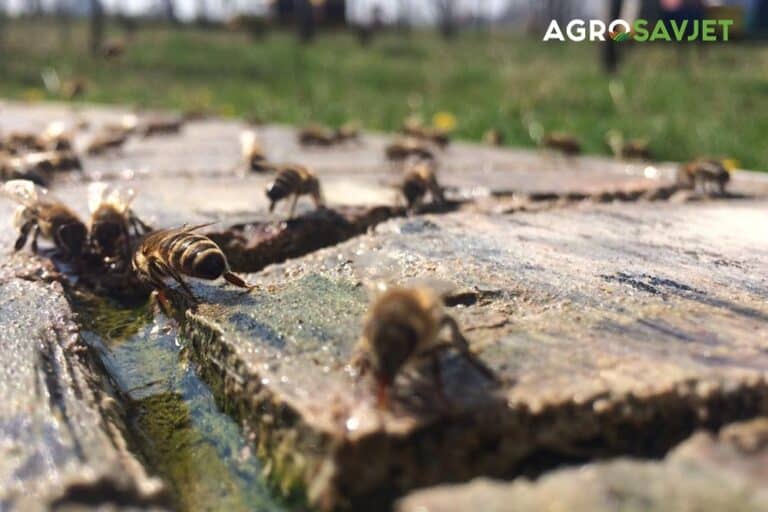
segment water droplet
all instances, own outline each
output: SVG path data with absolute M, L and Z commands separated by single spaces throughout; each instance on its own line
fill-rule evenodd
M 356 430 L 358 429 L 360 425 L 360 421 L 358 417 L 353 416 L 349 418 L 348 418 L 345 425 L 346 425 L 346 429 L 351 432 Z

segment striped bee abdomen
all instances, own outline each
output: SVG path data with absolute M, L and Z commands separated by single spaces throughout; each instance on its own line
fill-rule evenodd
M 280 171 L 273 182 L 268 187 L 266 193 L 268 197 L 271 201 L 278 201 L 299 190 L 300 187 L 303 180 L 301 174 L 295 169 L 291 168 L 287 168 Z
M 211 240 L 203 235 L 192 233 L 180 233 L 162 242 L 161 250 L 171 267 L 179 269 L 184 274 L 193 277 L 214 280 L 227 270 L 227 263 L 224 255 L 217 245 Z

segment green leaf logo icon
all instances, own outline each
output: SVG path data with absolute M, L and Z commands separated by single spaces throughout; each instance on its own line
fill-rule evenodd
M 621 31 L 616 31 L 618 32 L 613 32 L 609 33 L 610 36 L 613 41 L 618 42 L 622 42 L 627 41 L 630 37 L 629 33 Z

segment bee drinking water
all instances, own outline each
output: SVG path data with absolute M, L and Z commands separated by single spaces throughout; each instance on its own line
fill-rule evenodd
M 471 350 L 456 321 L 445 312 L 441 300 L 430 288 L 394 288 L 385 292 L 371 307 L 352 363 L 359 371 L 360 377 L 371 371 L 376 384 L 378 406 L 389 408 L 391 389 L 399 373 L 416 360 L 430 357 L 436 386 L 442 395 L 442 382 L 439 357 L 440 352 L 453 348 L 457 350 L 471 365 L 488 379 L 497 383 L 497 377 Z M 441 334 L 447 329 L 451 337 L 446 340 L 441 339 Z
M 46 189 L 39 187 L 27 180 L 11 180 L 3 185 L 2 193 L 20 204 L 14 216 L 14 224 L 19 230 L 19 235 L 13 249 L 17 251 L 24 247 L 30 234 L 32 235 L 32 250 L 37 253 L 37 242 L 39 235 L 52 241 L 64 259 L 74 259 L 80 256 L 85 246 L 87 235 L 87 229 L 85 225 L 71 209 L 49 195 Z
M 132 190 L 125 191 L 111 187 L 105 183 L 96 182 L 89 185 L 88 192 L 88 205 L 91 213 L 89 235 L 89 245 L 93 253 L 100 257 L 106 263 L 118 262 L 125 263 L 130 259 L 131 240 L 152 231 L 151 227 L 142 221 L 130 207 L 135 197 Z
M 288 218 L 293 218 L 297 201 L 300 196 L 305 195 L 310 195 L 318 209 L 323 205 L 323 200 L 318 178 L 308 169 L 302 165 L 293 164 L 280 169 L 275 179 L 266 189 L 266 194 L 270 201 L 269 211 L 272 212 L 277 202 L 292 195 L 292 201 Z
M 141 280 L 155 288 L 160 293 L 162 301 L 168 286 L 165 280 L 172 279 L 180 285 L 186 298 L 192 302 L 196 302 L 196 298 L 183 276 L 208 280 L 213 280 L 222 277 L 228 282 L 241 288 L 252 288 L 242 278 L 231 272 L 227 259 L 217 244 L 204 235 L 194 232 L 208 224 L 167 229 L 157 231 L 145 236 L 134 253 L 132 260 L 132 268 Z
M 683 187 L 704 192 L 714 189 L 720 195 L 724 195 L 726 187 L 731 177 L 729 169 L 723 161 L 714 159 L 698 159 L 681 166 L 678 170 L 677 177 L 678 184 Z
M 444 203 L 443 192 L 437 181 L 434 162 L 430 160 L 420 160 L 406 167 L 406 173 L 401 188 L 404 197 L 405 197 L 408 209 L 412 210 L 419 207 L 423 201 L 427 193 L 429 193 L 434 203 Z

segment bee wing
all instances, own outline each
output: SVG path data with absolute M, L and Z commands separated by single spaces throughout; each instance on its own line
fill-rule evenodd
M 31 207 L 43 197 L 47 196 L 47 190 L 34 184 L 32 181 L 20 179 L 7 181 L 3 186 L 1 190 L 3 195 L 25 206 Z
M 111 187 L 107 184 L 103 182 L 94 182 L 88 185 L 88 206 L 90 213 L 94 212 L 105 202 L 107 197 L 110 193 Z
M 240 143 L 242 152 L 244 156 L 247 156 L 253 146 L 257 144 L 257 135 L 255 131 L 251 130 L 245 130 L 240 133 Z
M 116 187 L 113 187 L 103 182 L 92 182 L 88 188 L 88 201 L 89 211 L 92 213 L 103 204 L 108 204 L 120 212 L 127 211 L 135 198 L 135 192 L 131 189 L 124 190 Z

